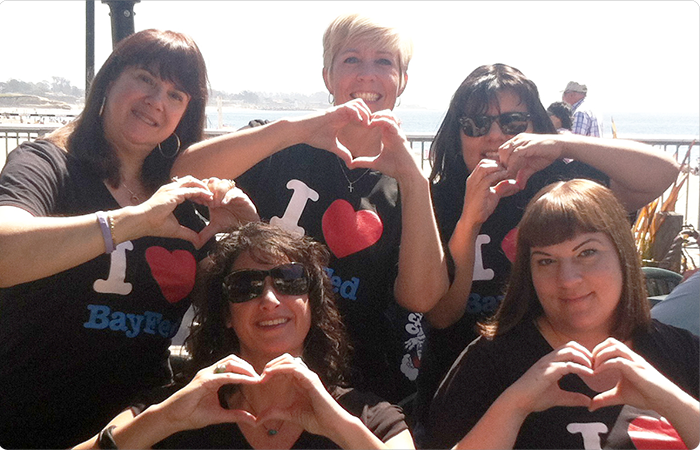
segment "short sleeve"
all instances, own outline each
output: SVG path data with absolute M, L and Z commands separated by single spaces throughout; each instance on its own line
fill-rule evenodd
M 48 216 L 57 208 L 58 194 L 63 188 L 67 155 L 60 149 L 50 142 L 40 140 L 30 143 L 23 143 L 9 154 L 6 163 L 0 175 L 0 206 L 15 206 L 23 209 L 37 216 Z
M 463 438 L 480 419 L 493 402 L 508 385 L 501 383 L 499 379 L 502 374 L 490 351 L 491 343 L 480 337 L 474 341 L 464 350 L 441 383 L 430 405 L 429 413 L 426 422 L 426 430 L 425 443 L 430 448 L 450 448 Z
M 408 429 L 402 409 L 398 406 L 385 401 L 373 394 L 352 389 L 338 389 L 334 395 L 339 403 L 349 412 L 358 417 L 369 430 L 383 442 L 385 442 Z

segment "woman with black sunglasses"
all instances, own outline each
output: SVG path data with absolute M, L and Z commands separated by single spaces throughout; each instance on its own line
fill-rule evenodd
M 414 448 L 402 410 L 372 395 L 348 388 L 345 384 L 349 347 L 326 270 L 329 254 L 323 245 L 309 238 L 296 236 L 270 225 L 254 221 L 221 240 L 211 256 L 211 265 L 198 283 L 193 330 L 186 343 L 191 356 L 189 363 L 193 373 L 200 369 L 189 384 L 168 397 L 178 387 L 172 386 L 150 395 L 149 408 L 134 407 L 118 416 L 97 436 L 81 444 L 78 448 L 251 448 Z
M 477 337 L 475 324 L 494 313 L 500 302 L 513 257 L 517 225 L 528 202 L 540 188 L 559 179 L 590 178 L 609 186 L 630 213 L 662 194 L 676 177 L 679 169 L 674 159 L 639 142 L 558 134 L 540 100 L 536 85 L 515 68 L 502 64 L 478 66 L 462 83 L 454 95 L 431 148 L 432 171 L 430 178 L 438 225 L 454 265 L 453 280 L 448 294 L 428 314 L 427 340 L 419 378 L 418 415 L 423 414 L 440 380 L 464 347 Z

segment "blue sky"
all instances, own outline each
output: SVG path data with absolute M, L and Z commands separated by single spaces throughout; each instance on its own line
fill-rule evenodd
M 473 69 L 482 64 L 500 62 L 515 66 L 538 84 L 544 105 L 560 99 L 560 92 L 570 79 L 589 85 L 589 97 L 604 111 L 645 111 L 698 113 L 700 109 L 700 6 L 694 1 L 445 1 L 345 1 L 262 1 L 143 0 L 135 5 L 135 29 L 166 28 L 189 33 L 199 45 L 207 62 L 212 88 L 233 93 L 244 90 L 311 93 L 325 90 L 321 76 L 321 37 L 328 23 L 340 13 L 357 11 L 393 22 L 407 31 L 414 39 L 415 53 L 409 69 L 409 82 L 401 103 L 444 110 L 457 86 Z M 69 79 L 75 86 L 84 86 L 85 1 L 60 1 L 0 0 L 1 46 L 0 82 L 13 78 L 36 82 L 58 76 Z M 108 5 L 96 0 L 96 63 L 99 67 L 111 50 L 111 31 Z

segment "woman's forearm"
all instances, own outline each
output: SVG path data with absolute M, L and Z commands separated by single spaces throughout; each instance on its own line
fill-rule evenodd
M 0 287 L 7 287 L 44 278 L 80 265 L 102 254 L 107 250 L 104 232 L 95 213 L 70 217 L 37 217 L 17 207 L 2 206 L 0 212 Z M 128 207 L 107 212 L 111 216 L 112 230 L 107 231 L 115 247 L 120 243 L 147 235 L 149 231 L 148 225 L 142 214 L 138 214 L 135 207 Z
M 676 180 L 680 168 L 678 163 L 669 155 L 646 144 L 630 140 L 610 139 L 573 135 L 562 135 L 564 140 L 562 156 L 586 163 L 603 172 L 610 177 L 610 187 L 629 212 L 637 210 L 658 197 Z
M 457 224 L 449 242 L 450 253 L 453 259 L 455 272 L 454 279 L 447 292 L 432 310 L 426 313 L 426 317 L 432 326 L 436 328 L 446 328 L 457 322 L 462 316 L 466 308 L 472 285 L 475 259 L 476 241 L 480 227 L 468 218 L 463 216 Z
M 192 145 L 183 152 L 176 160 L 171 170 L 171 175 L 180 176 L 192 175 L 197 178 L 217 177 L 224 179 L 237 177 L 267 157 L 284 148 L 299 143 L 295 136 L 296 127 L 287 120 L 281 119 L 262 126 L 245 129 L 209 139 Z
M 685 444 L 687 448 L 697 448 L 700 443 L 700 408 L 700 402 L 685 392 L 678 386 L 672 384 L 671 391 L 664 398 L 664 405 L 660 405 L 655 408 L 656 412 L 663 416 L 675 429 Z
M 71 268 L 90 260 L 105 252 L 105 241 L 95 213 L 73 217 L 35 217 L 22 209 L 6 206 L 0 208 L 0 274 L 0 287 L 6 287 L 43 278 Z
M 402 226 L 399 256 L 399 269 L 394 289 L 397 302 L 410 311 L 419 312 L 426 312 L 432 309 L 438 301 L 447 291 L 449 285 L 446 262 L 433 210 L 428 180 L 419 173 L 409 179 L 398 179 L 402 205 Z
M 514 446 L 521 427 L 528 414 L 527 412 L 520 411 L 513 407 L 513 402 L 509 399 L 506 391 L 496 400 L 473 428 L 468 433 L 465 437 L 460 440 L 454 448 L 459 449 L 512 449 Z

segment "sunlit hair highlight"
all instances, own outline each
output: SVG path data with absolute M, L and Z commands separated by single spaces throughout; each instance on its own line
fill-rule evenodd
M 532 248 L 555 245 L 571 239 L 582 233 L 601 232 L 608 236 L 616 249 L 621 268 L 623 287 L 610 334 L 620 340 L 629 339 L 634 333 L 649 326 L 650 322 L 649 304 L 639 255 L 636 248 L 626 212 L 612 192 L 607 188 L 593 181 L 581 179 L 575 179 L 564 182 L 558 182 L 545 187 L 531 200 L 519 224 L 516 249 L 516 256 L 505 297 L 493 319 L 488 323 L 482 325 L 482 334 L 489 337 L 506 333 L 522 321 L 534 320 L 544 313 L 533 284 L 530 260 Z

